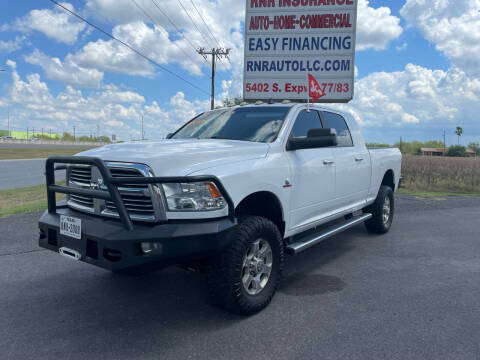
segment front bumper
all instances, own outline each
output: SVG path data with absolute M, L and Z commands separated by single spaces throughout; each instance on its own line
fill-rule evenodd
M 165 266 L 182 263 L 210 256 L 225 249 L 228 245 L 231 238 L 229 234 L 236 226 L 236 222 L 228 218 L 197 222 L 181 222 L 157 224 L 135 224 L 133 230 L 126 230 L 120 221 L 87 215 L 59 205 L 55 213 L 44 212 L 39 222 L 40 233 L 39 246 L 57 252 L 64 247 L 79 252 L 81 261 L 114 271 L 146 265 L 159 266 Z M 59 231 L 61 215 L 82 219 L 82 235 L 80 240 L 62 236 Z M 154 253 L 144 254 L 141 249 L 141 243 L 157 243 L 159 250 Z

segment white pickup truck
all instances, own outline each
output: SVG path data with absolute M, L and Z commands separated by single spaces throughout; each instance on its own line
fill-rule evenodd
M 272 299 L 280 280 L 285 254 L 295 254 L 362 222 L 371 233 L 387 233 L 391 227 L 394 213 L 394 192 L 398 187 L 401 174 L 401 154 L 398 149 L 368 150 L 357 124 L 350 115 L 315 105 L 282 103 L 239 106 L 219 109 L 201 114 L 163 141 L 117 144 L 91 150 L 72 157 L 51 157 L 46 164 L 48 209 L 40 220 L 40 246 L 60 253 L 65 256 L 117 272 L 179 264 L 206 270 L 210 293 L 217 304 L 235 313 L 252 314 L 266 307 Z M 67 182 L 65 186 L 55 184 L 55 170 L 67 170 Z M 56 203 L 55 193 L 67 194 L 66 200 Z

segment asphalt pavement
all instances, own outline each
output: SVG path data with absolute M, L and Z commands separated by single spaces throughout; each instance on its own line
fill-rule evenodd
M 37 214 L 22 215 L 0 220 L 0 345 L 1 359 L 303 359 L 478 359 L 480 355 L 480 234 L 479 229 L 480 199 L 454 198 L 426 200 L 403 196 L 397 198 L 397 212 L 392 231 L 385 236 L 370 236 L 361 225 L 294 257 L 288 257 L 283 283 L 272 303 L 266 310 L 249 318 L 234 316 L 209 304 L 204 277 L 200 274 L 172 268 L 139 277 L 120 276 L 79 262 L 75 262 L 37 247 Z
M 0 190 L 7 190 L 16 188 L 27 187 L 36 185 L 45 184 L 45 159 L 30 159 L 28 160 L 0 160 Z M 55 175 L 57 180 L 63 180 L 65 176 L 64 172 L 59 172 Z

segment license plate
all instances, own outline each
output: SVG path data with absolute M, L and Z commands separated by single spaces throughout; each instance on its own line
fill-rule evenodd
M 79 219 L 67 216 L 61 215 L 60 218 L 60 234 L 66 236 L 77 239 L 81 240 L 81 219 Z

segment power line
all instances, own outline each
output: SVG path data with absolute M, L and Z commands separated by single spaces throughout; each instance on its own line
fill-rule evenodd
M 202 37 L 204 41 L 205 41 L 208 45 L 209 41 L 205 35 L 199 28 L 189 13 L 181 2 L 180 0 L 177 0 L 178 4 L 179 4 L 183 11 L 187 16 L 198 32 Z
M 197 50 L 196 46 L 187 38 L 179 28 L 171 19 L 165 11 L 161 8 L 160 7 L 155 0 L 151 0 L 152 2 L 158 10 L 167 20 L 177 31 L 191 46 L 195 51 Z M 208 64 L 208 60 L 204 58 L 204 59 Z
M 210 28 L 201 14 L 193 1 L 194 0 L 190 0 L 195 10 L 198 14 L 206 27 L 211 36 L 216 43 L 219 48 L 221 48 L 221 46 L 220 44 L 214 35 Z M 222 64 L 225 65 L 227 64 L 222 60 L 224 59 L 220 57 L 219 59 Z M 229 58 L 227 54 L 226 58 L 229 62 L 230 60 Z M 176 0 L 179 1 L 181 0 Z
M 182 1 L 178 0 L 177 1 L 180 5 L 185 13 L 186 13 L 190 20 L 202 37 L 207 44 L 209 43 L 209 41 L 202 31 L 198 27 L 189 13 L 185 8 L 181 2 Z M 200 16 L 205 25 L 206 25 L 206 24 L 203 18 L 196 7 L 194 3 L 192 1 L 192 4 L 197 12 Z M 214 36 L 212 37 L 214 41 L 215 42 L 216 42 L 219 48 L 221 47 L 220 45 Z M 223 62 L 222 58 L 219 58 L 222 63 L 222 64 L 227 65 Z M 211 34 L 211 32 L 207 25 L 207 29 Z
M 208 95 L 208 92 L 202 89 L 188 80 L 179 75 L 145 55 L 128 44 L 109 33 L 98 26 L 90 22 L 76 13 L 70 10 L 56 1 L 57 0 L 49 0 L 58 6 L 73 16 L 74 16 L 108 37 L 118 42 L 149 62 L 158 67 L 164 71 L 188 84 L 194 88 Z
M 154 19 L 134 0 L 132 0 L 132 1 L 139 10 L 140 11 L 155 25 L 158 25 Z M 196 62 L 189 54 L 174 41 L 172 41 L 173 46 L 174 45 L 180 50 L 194 63 Z M 163 28 L 161 27 L 159 26 L 159 28 Z M 196 50 L 195 47 L 194 50 Z
M 214 35 L 210 28 L 201 14 L 193 1 L 194 0 L 190 0 L 193 6 L 203 22 L 210 34 L 214 40 L 217 44 L 218 47 L 221 47 L 220 43 L 218 41 Z

